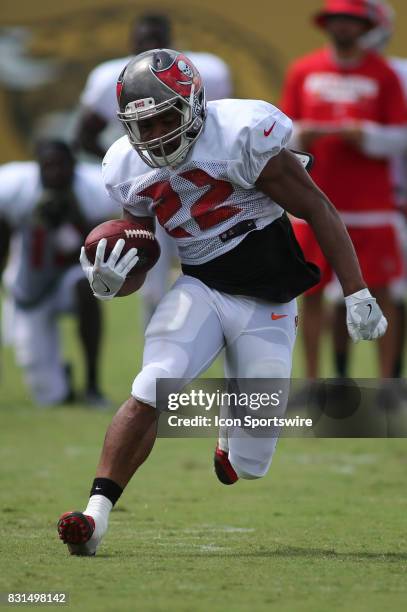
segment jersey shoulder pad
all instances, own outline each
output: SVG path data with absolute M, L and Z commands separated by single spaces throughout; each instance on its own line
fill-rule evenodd
M 236 100 L 221 100 L 208 103 L 208 120 L 210 127 L 220 131 L 232 159 L 239 155 L 243 146 L 248 152 L 252 148 L 264 150 L 269 150 L 273 147 L 281 148 L 286 145 L 291 135 L 292 127 L 292 122 L 284 113 L 270 103 L 260 100 Z
M 221 100 L 208 104 L 208 121 L 209 140 L 213 134 L 218 134 L 218 138 L 222 144 L 222 150 L 223 159 L 231 161 L 229 165 L 231 177 L 239 184 L 245 188 L 252 188 L 262 169 L 269 159 L 277 154 L 287 145 L 292 133 L 292 121 L 276 107 L 267 102 L 259 100 Z

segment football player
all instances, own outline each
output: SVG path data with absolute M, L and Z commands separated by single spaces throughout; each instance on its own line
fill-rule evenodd
M 404 345 L 406 332 L 406 323 L 405 300 L 407 285 L 406 273 L 407 259 L 407 153 L 405 152 L 391 158 L 391 175 L 393 186 L 395 203 L 399 214 L 395 217 L 395 227 L 400 234 L 399 239 L 403 256 L 403 270 L 401 276 L 394 278 L 389 287 L 391 297 L 395 304 L 396 309 L 394 326 L 397 330 L 397 353 L 392 376 L 398 378 L 402 377 Z M 376 51 L 380 53 L 384 52 L 393 34 L 395 14 L 391 6 L 383 0 L 376 0 L 373 6 L 376 17 L 376 25 L 363 36 L 360 43 L 363 49 Z M 336 333 L 335 338 L 337 344 L 335 362 L 340 368 L 340 376 L 346 376 L 348 372 L 348 355 L 347 344 L 342 334 Z M 398 57 L 388 57 L 387 60 L 399 78 L 407 101 L 407 59 Z M 336 320 L 342 321 L 344 307 L 336 283 L 330 292 L 334 299 L 339 299 L 340 303 L 336 305 L 337 313 Z
M 312 181 L 300 162 L 286 147 L 291 135 L 291 120 L 270 103 L 253 100 L 224 100 L 205 103 L 205 92 L 199 72 L 187 56 L 174 50 L 160 49 L 144 53 L 131 60 L 121 74 L 117 87 L 120 118 L 128 134 L 112 145 L 102 164 L 107 191 L 123 207 L 123 215 L 152 229 L 156 218 L 178 245 L 183 273 L 159 304 L 147 328 L 142 371 L 135 377 L 129 398 L 121 405 L 108 430 L 86 510 L 62 514 L 58 524 L 59 535 L 72 554 L 93 556 L 107 528 L 109 513 L 134 473 L 149 455 L 156 437 L 157 423 L 156 378 L 193 380 L 206 370 L 221 350 L 225 348 L 225 368 L 228 379 L 289 378 L 296 333 L 296 297 L 319 281 L 318 267 L 306 262 L 295 238 L 286 211 L 309 221 L 325 254 L 336 271 L 346 299 L 348 328 L 353 341 L 378 339 L 385 331 L 388 323 L 363 280 L 352 244 L 336 209 Z M 215 471 L 220 481 L 229 485 L 239 480 L 263 477 L 270 466 L 277 438 L 253 438 L 243 435 L 231 435 L 225 430 L 215 452 Z M 113 257 L 104 262 L 105 239 L 98 243 L 98 264 L 93 267 L 82 250 L 81 262 L 96 297 L 112 300 L 125 280 Z
M 105 144 L 114 142 L 113 134 L 117 137 L 123 133 L 117 118 L 117 102 L 115 94 L 115 88 L 118 76 L 132 56 L 107 61 L 99 65 L 90 73 L 81 96 L 82 111 L 77 132 L 78 143 L 85 150 L 103 158 L 106 151 Z M 161 257 L 149 274 L 141 292 L 143 300 L 144 322 L 146 326 L 160 299 L 169 288 L 169 280 L 172 262 L 178 259 L 175 246 L 162 229 L 157 227 L 157 236 L 161 249 Z M 131 53 L 135 55 L 151 49 L 171 47 L 171 23 L 165 14 L 145 14 L 134 23 L 130 35 Z M 204 82 L 207 100 L 212 100 L 232 97 L 232 80 L 228 66 L 222 59 L 212 53 L 202 52 L 187 53 L 198 69 Z
M 381 378 L 389 378 L 393 375 L 397 338 L 397 325 L 392 324 L 395 314 L 394 305 L 390 297 L 389 286 L 402 272 L 402 261 L 397 230 L 397 215 L 390 173 L 390 158 L 405 149 L 407 141 L 406 121 L 407 117 L 406 105 L 398 78 L 385 59 L 365 47 L 367 35 L 375 35 L 380 19 L 376 0 L 325 0 L 323 7 L 315 16 L 314 21 L 326 34 L 330 44 L 295 61 L 288 71 L 283 94 L 282 108 L 294 121 L 295 146 L 309 150 L 315 157 L 315 164 L 311 174 L 316 183 L 329 196 L 345 223 L 356 250 L 365 279 L 390 321 L 389 332 L 378 345 Z M 307 258 L 318 264 L 322 273 L 321 283 L 306 294 L 303 301 L 304 336 L 307 376 L 312 379 L 318 377 L 320 340 L 323 320 L 323 289 L 332 279 L 332 267 L 322 252 L 311 227 L 305 223 L 295 223 L 295 232 Z M 336 350 L 336 368 L 339 376 L 345 376 L 345 357 L 347 338 L 345 320 L 346 313 L 336 310 L 338 317 L 334 324 Z
M 36 402 L 42 405 L 58 404 L 73 398 L 69 371 L 64 365 L 58 333 L 57 316 L 68 311 L 77 316 L 79 333 L 86 363 L 86 389 L 84 399 L 86 403 L 100 406 L 107 403 L 99 388 L 98 374 L 101 334 L 101 314 L 97 301 L 93 299 L 82 270 L 77 261 L 80 246 L 90 229 L 99 222 L 114 215 L 117 207 L 105 193 L 100 168 L 93 164 L 76 163 L 71 150 L 63 141 L 45 140 L 37 145 L 37 161 L 7 163 L 0 167 L 0 224 L 2 235 L 11 234 L 9 257 L 3 280 L 7 292 L 6 301 L 8 315 L 3 316 L 4 337 L 15 349 L 17 362 L 23 368 L 26 381 Z

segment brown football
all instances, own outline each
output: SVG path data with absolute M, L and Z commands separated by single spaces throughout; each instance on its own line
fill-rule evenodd
M 125 255 L 131 248 L 135 247 L 138 251 L 139 260 L 132 270 L 128 274 L 125 282 L 117 295 L 122 296 L 128 295 L 140 288 L 144 281 L 146 272 L 154 266 L 160 255 L 160 248 L 153 232 L 147 229 L 141 224 L 125 219 L 116 219 L 107 221 L 97 226 L 90 232 L 85 241 L 85 248 L 86 254 L 90 262 L 94 262 L 95 255 L 98 242 L 104 237 L 107 241 L 105 256 L 105 261 L 110 254 L 116 243 L 121 238 L 125 240 L 125 244 L 121 256 Z

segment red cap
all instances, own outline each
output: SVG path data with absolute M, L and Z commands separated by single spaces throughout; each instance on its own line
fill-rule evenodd
M 326 18 L 330 16 L 338 15 L 351 16 L 366 20 L 373 26 L 377 24 L 378 17 L 377 8 L 374 0 L 325 0 L 325 7 L 314 16 L 314 22 L 320 27 L 324 27 Z

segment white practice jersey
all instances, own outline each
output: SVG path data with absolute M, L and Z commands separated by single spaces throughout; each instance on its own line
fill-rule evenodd
M 40 176 L 39 166 L 35 161 L 30 162 L 13 162 L 0 166 L 0 218 L 5 220 L 12 230 L 11 250 L 3 279 L 8 289 L 21 304 L 31 304 L 41 299 L 60 277 L 65 264 L 63 258 L 64 248 L 73 248 L 73 244 L 79 239 L 78 252 L 82 236 L 76 233 L 76 228 L 66 225 L 56 229 L 44 229 L 35 222 L 36 208 L 44 194 Z M 75 169 L 72 193 L 80 214 L 87 226 L 93 226 L 109 218 L 118 216 L 120 208 L 108 195 L 105 190 L 99 165 L 87 163 L 78 163 Z
M 116 83 L 121 72 L 133 56 L 129 56 L 104 62 L 91 71 L 89 75 L 80 99 L 81 104 L 101 116 L 108 123 L 116 121 L 118 108 L 116 94 Z M 230 72 L 226 63 L 218 56 L 208 53 L 185 52 L 186 54 L 196 66 L 201 75 L 205 87 L 207 100 L 212 100 L 228 98 L 232 95 L 232 84 Z
M 13 230 L 18 230 L 19 226 L 29 219 L 41 195 L 42 188 L 38 163 L 31 161 L 26 162 L 11 162 L 0 166 L 0 217 L 6 221 Z M 97 224 L 100 220 L 117 216 L 120 211 L 116 204 L 106 192 L 99 164 L 81 162 L 76 165 L 73 186 L 73 191 L 77 198 L 82 214 L 91 223 Z
M 220 100 L 208 104 L 208 111 L 203 130 L 184 161 L 175 168 L 169 167 L 153 169 L 146 165 L 129 143 L 126 136 L 115 142 L 106 154 L 103 164 L 103 175 L 108 193 L 134 216 L 155 216 L 168 233 L 175 238 L 182 263 L 197 266 L 231 250 L 245 238 L 244 234 L 224 240 L 225 232 L 242 221 L 253 220 L 257 230 L 264 228 L 283 214 L 283 209 L 267 196 L 255 188 L 255 183 L 268 160 L 279 153 L 289 141 L 292 129 L 292 121 L 274 106 L 264 101 L 246 100 Z

